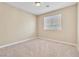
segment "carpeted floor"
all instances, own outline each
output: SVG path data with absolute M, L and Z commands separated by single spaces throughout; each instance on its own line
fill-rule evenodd
M 37 39 L 33 40 L 25 42 L 15 45 L 3 48 L 0 49 L 0 57 L 78 57 L 79 55 L 78 51 L 77 51 L 76 47 L 71 46 L 67 45 L 65 45 L 53 42 L 51 42 L 46 40 Z

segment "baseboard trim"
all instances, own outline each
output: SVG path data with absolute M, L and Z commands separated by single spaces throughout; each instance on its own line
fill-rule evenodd
M 22 43 L 27 41 L 39 39 L 45 40 L 49 40 L 49 41 L 58 43 L 68 45 L 72 46 L 77 47 L 77 44 L 68 42 L 60 41 L 51 39 L 46 37 L 39 36 L 37 37 L 32 37 L 26 38 L 22 40 L 10 43 L 3 45 L 0 46 L 0 48 L 3 48 L 11 46 Z
M 28 41 L 35 39 L 37 38 L 35 37 L 28 37 L 30 38 L 26 38 L 22 40 L 10 43 L 3 45 L 0 46 L 0 48 L 3 48 L 11 46 L 22 43 Z
M 49 40 L 49 41 L 58 43 L 68 45 L 72 46 L 77 47 L 77 44 L 68 42 L 61 41 L 55 40 L 48 38 L 39 36 L 38 38 L 41 39 L 45 40 Z

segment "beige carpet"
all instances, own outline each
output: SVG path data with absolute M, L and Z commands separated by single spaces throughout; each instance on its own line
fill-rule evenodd
M 77 47 L 74 47 L 70 46 L 57 43 L 45 40 L 38 39 L 34 39 L 36 40 L 33 40 L 19 44 L 11 46 L 5 48 L 1 48 L 0 51 L 0 56 L 3 57 L 1 56 L 8 57 L 28 57 L 26 56 L 33 57 L 58 57 L 56 56 L 61 57 L 74 57 L 79 56 L 79 54 L 76 48 Z

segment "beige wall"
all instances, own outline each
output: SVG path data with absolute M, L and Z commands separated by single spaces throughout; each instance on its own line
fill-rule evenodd
M 77 8 L 76 5 L 71 6 L 69 7 L 54 11 L 41 15 L 37 16 L 37 23 L 36 22 L 36 16 L 26 12 L 20 10 L 15 8 L 3 3 L 0 3 L 0 45 L 16 41 L 21 40 L 30 36 L 35 36 L 36 34 L 36 26 L 37 28 L 37 33 L 41 35 L 40 36 L 48 37 L 56 40 L 66 41 L 67 42 L 76 43 L 77 39 L 76 41 L 76 19 L 77 17 L 76 18 L 77 14 L 76 16 L 77 12 L 76 14 L 77 10 L 76 12 Z M 43 28 L 43 17 L 46 16 L 57 14 L 60 14 L 58 13 L 62 14 L 62 29 L 63 27 L 62 31 L 44 31 Z M 37 24 L 37 26 L 35 25 Z
M 58 10 L 54 11 L 41 15 L 37 17 L 38 21 L 37 20 L 38 24 L 38 32 L 40 36 L 52 38 L 52 39 L 57 40 L 63 41 L 67 42 L 76 43 L 76 35 L 77 37 L 76 32 L 76 27 L 77 17 L 77 13 L 76 9 L 77 11 L 76 5 L 74 5 L 72 6 Z M 43 28 L 43 26 L 44 16 L 48 16 L 55 15 L 56 14 L 62 14 L 62 20 L 61 18 L 62 22 L 62 30 L 60 31 L 45 31 Z
M 0 3 L 0 45 L 13 42 L 15 41 L 24 40 L 22 39 L 26 38 L 30 36 L 34 36 L 35 35 L 36 27 L 35 29 L 36 23 L 36 16 L 35 16 L 31 14 L 20 10 L 15 8 L 3 3 Z
M 79 2 L 77 5 L 77 46 L 79 52 Z

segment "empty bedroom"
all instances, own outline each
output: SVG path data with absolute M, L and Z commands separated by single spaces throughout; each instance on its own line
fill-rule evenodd
M 79 3 L 77 2 L 0 2 L 0 57 L 79 57 Z

